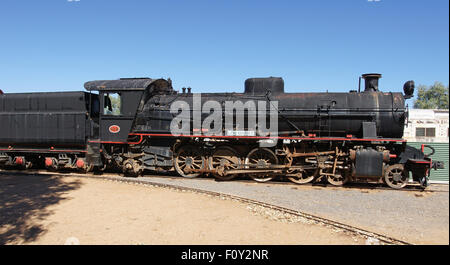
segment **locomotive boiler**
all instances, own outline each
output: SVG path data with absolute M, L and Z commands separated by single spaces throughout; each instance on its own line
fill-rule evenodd
M 248 128 L 246 119 L 253 113 L 249 106 L 254 106 L 253 110 L 254 114 L 258 113 L 257 103 L 267 102 L 263 109 L 275 108 L 269 102 L 277 102 L 276 110 L 278 117 L 277 135 L 308 135 L 342 137 L 350 135 L 359 138 L 402 138 L 407 111 L 405 104 L 405 96 L 401 93 L 383 93 L 378 90 L 378 79 L 382 76 L 378 74 L 367 74 L 362 76 L 366 79 L 366 87 L 363 92 L 351 91 L 347 93 L 284 93 L 284 82 L 282 78 L 252 78 L 245 80 L 245 93 L 204 93 L 200 95 L 201 100 L 197 106 L 193 103 L 195 94 L 184 91 L 184 93 L 153 95 L 138 112 L 134 129 L 136 132 L 157 131 L 164 133 L 170 133 L 170 124 L 174 116 L 170 114 L 170 107 L 173 102 L 180 100 L 187 103 L 191 112 L 190 118 L 201 117 L 199 124 L 210 115 L 201 109 L 207 101 L 216 101 L 222 106 L 226 106 L 226 102 L 240 103 L 247 108 L 245 113 L 241 110 L 235 110 L 232 129 L 239 127 L 251 135 L 254 128 Z M 412 80 L 404 86 L 409 86 L 413 86 Z M 240 117 L 245 122 L 237 123 Z M 217 134 L 225 134 L 224 129 Z M 190 130 L 187 134 L 194 133 Z M 222 107 L 223 112 L 227 111 Z M 224 112 L 221 116 L 225 116 Z
M 384 182 L 392 188 L 403 188 L 411 178 L 425 188 L 430 169 L 443 167 L 422 151 L 411 147 L 402 138 L 407 112 L 404 101 L 412 96 L 415 82 L 409 81 L 404 84 L 404 94 L 379 91 L 378 83 L 381 74 L 364 74 L 365 88 L 344 93 L 284 93 L 284 79 L 275 77 L 246 79 L 244 93 L 193 93 L 190 88 L 183 88 L 181 92 L 174 90 L 170 79 L 131 78 L 112 80 L 91 81 L 84 84 L 87 92 L 55 93 L 48 95 L 62 100 L 51 100 L 36 94 L 0 94 L 0 124 L 6 129 L 0 133 L 0 164 L 6 166 L 20 166 L 28 168 L 33 166 L 42 165 L 50 169 L 75 168 L 86 171 L 95 170 L 118 169 L 127 175 L 138 176 L 146 170 L 163 171 L 174 170 L 181 176 L 190 178 L 209 174 L 220 180 L 230 180 L 237 177 L 250 177 L 259 182 L 265 182 L 277 178 L 286 178 L 298 184 L 324 180 L 334 185 L 342 185 L 349 181 L 367 181 Z

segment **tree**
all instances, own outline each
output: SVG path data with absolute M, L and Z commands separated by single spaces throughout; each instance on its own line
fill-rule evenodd
M 110 95 L 111 102 L 112 108 L 112 114 L 115 115 L 120 115 L 121 113 L 121 99 L 119 95 Z
M 414 104 L 414 108 L 421 109 L 449 109 L 449 86 L 445 87 L 441 82 L 436 82 L 430 87 L 423 85 L 418 86 L 418 96 Z

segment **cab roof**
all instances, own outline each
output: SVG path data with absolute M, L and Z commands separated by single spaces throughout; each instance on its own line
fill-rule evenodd
M 122 78 L 118 80 L 98 80 L 86 82 L 84 85 L 85 89 L 89 91 L 91 90 L 106 91 L 140 91 L 145 90 L 154 84 L 158 87 L 171 87 L 171 83 L 164 79 L 139 78 Z

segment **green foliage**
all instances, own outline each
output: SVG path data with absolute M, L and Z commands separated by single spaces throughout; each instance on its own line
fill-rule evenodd
M 121 113 L 121 100 L 119 96 L 110 96 L 112 108 L 113 111 L 112 112 L 113 115 L 120 115 Z
M 418 96 L 414 104 L 414 108 L 421 109 L 449 109 L 449 86 L 445 87 L 441 82 L 435 82 L 433 86 L 427 87 L 429 86 L 420 85 L 418 88 Z
M 114 93 L 110 94 L 105 95 L 105 103 L 104 114 L 109 115 L 120 115 L 121 113 L 121 99 L 120 94 Z

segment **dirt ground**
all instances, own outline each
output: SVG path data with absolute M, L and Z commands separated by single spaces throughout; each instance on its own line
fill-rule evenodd
M 335 187 L 330 185 L 319 183 L 303 185 L 297 185 L 291 182 L 278 180 L 265 183 L 257 183 L 251 180 L 241 179 L 224 182 L 217 182 L 210 178 L 202 178 L 188 179 L 163 175 L 147 175 L 139 180 L 162 184 L 171 184 L 189 188 L 194 188 L 225 193 L 268 203 L 272 203 L 283 207 L 304 212 L 385 235 L 414 244 L 426 245 L 433 244 L 449 245 L 449 185 L 433 184 L 423 191 L 412 185 L 400 190 L 394 190 L 386 186 L 368 183 L 350 183 L 342 187 Z
M 199 194 L 92 179 L 71 178 L 59 178 L 51 176 L 42 176 L 0 175 L 0 244 L 156 244 L 366 244 L 365 238 L 347 234 L 328 227 L 302 222 L 289 222 L 271 219 L 264 211 L 258 212 L 248 205 L 239 202 L 221 199 Z

